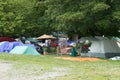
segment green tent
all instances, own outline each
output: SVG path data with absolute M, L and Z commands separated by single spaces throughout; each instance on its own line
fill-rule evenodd
M 36 51 L 37 50 L 30 46 L 17 46 L 11 50 L 10 53 L 15 54 L 22 54 L 35 55 L 41 55 Z

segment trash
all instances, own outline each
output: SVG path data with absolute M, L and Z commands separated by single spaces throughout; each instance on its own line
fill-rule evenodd
M 120 56 L 116 56 L 111 58 L 109 59 L 111 60 L 120 60 Z

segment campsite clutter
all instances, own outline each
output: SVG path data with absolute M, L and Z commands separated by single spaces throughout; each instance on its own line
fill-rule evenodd
M 35 38 L 28 38 L 24 37 L 24 36 L 19 39 L 15 39 L 7 37 L 3 38 L 2 36 L 2 40 L 0 37 L 0 52 L 4 52 L 14 54 L 25 54 L 38 55 L 42 54 L 47 55 L 51 53 L 61 54 L 61 55 L 65 54 L 70 55 L 74 57 L 76 56 L 87 57 L 96 57 L 107 58 L 111 58 L 116 56 L 120 56 L 120 40 L 119 38 L 115 39 L 117 38 L 110 39 L 106 37 L 98 37 L 100 36 L 92 37 L 81 37 L 78 41 L 74 41 L 70 40 L 67 38 L 66 37 L 62 38 L 57 38 L 50 35 L 48 35 L 44 34 L 39 37 Z
M 36 38 L 38 40 L 44 40 L 44 45 L 43 46 L 44 50 L 43 48 L 43 54 L 46 55 L 51 52 L 51 49 L 49 48 L 54 47 L 50 45 L 54 42 L 51 41 L 56 39 L 56 38 L 50 35 L 48 35 L 44 34 Z M 41 46 L 42 46 L 42 45 L 41 44 Z
M 51 41 L 51 39 L 55 39 L 56 38 L 49 35 L 43 35 L 37 38 L 35 38 L 29 37 L 31 38 L 27 38 L 24 36 L 20 36 L 19 38 L 15 39 L 8 37 L 1 37 L 0 40 L 0 52 L 2 52 L 14 54 L 23 54 L 38 55 L 46 53 L 45 54 L 45 55 L 49 53 L 50 53 L 51 50 L 50 49 L 51 45 L 50 47 Z M 41 40 L 42 39 L 46 39 L 46 43 L 44 44 L 43 42 L 43 45 L 40 41 L 39 43 L 39 38 Z
M 39 55 L 43 53 L 41 52 L 39 51 L 41 50 L 38 51 L 35 44 L 31 43 L 31 41 L 27 40 L 28 39 L 24 37 L 15 39 L 8 37 L 0 37 L 0 52 L 3 52 L 13 54 L 26 54 L 35 55 Z

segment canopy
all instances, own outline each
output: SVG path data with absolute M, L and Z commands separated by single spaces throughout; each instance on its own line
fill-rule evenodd
M 55 37 L 48 35 L 45 34 L 41 36 L 35 39 L 55 39 Z

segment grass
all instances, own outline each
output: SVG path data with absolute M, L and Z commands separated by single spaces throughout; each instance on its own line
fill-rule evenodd
M 120 80 L 120 75 L 119 77 L 120 71 L 120 61 L 113 61 L 109 60 L 105 61 L 92 61 L 94 62 L 86 61 L 82 62 L 74 61 L 65 60 L 53 58 L 57 56 L 55 55 L 36 56 L 28 55 L 19 55 L 9 54 L 1 53 L 0 56 L 0 60 L 3 61 L 9 61 L 14 63 L 14 68 L 16 68 L 20 74 L 19 70 L 20 71 L 21 69 L 25 71 L 24 74 L 25 74 L 26 72 L 30 74 L 26 74 L 26 76 L 35 75 L 41 75 L 47 72 L 60 72 L 58 73 L 63 72 L 63 73 L 66 72 L 68 73 L 62 76 L 58 76 L 51 79 L 47 79 L 50 80 Z M 60 69 L 60 70 L 57 69 L 61 68 Z M 61 70 L 64 69 L 66 70 Z M 34 79 L 37 80 L 39 79 Z M 22 71 L 21 73 L 23 73 Z

